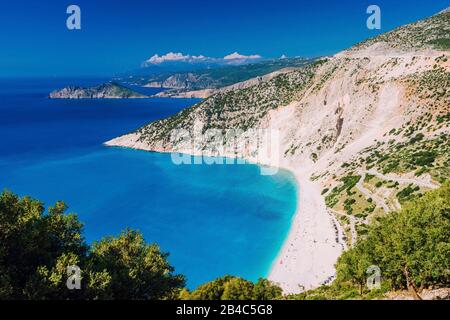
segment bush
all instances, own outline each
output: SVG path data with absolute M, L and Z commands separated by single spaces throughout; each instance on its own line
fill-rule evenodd
M 0 299 L 166 299 L 175 297 L 184 285 L 184 277 L 173 274 L 173 268 L 167 261 L 167 254 L 161 252 L 157 246 L 146 244 L 141 234 L 135 231 L 127 230 L 118 237 L 108 237 L 90 247 L 86 244 L 82 235 L 82 225 L 75 214 L 65 214 L 67 207 L 63 202 L 58 202 L 45 213 L 44 206 L 39 201 L 26 197 L 21 199 L 10 192 L 5 191 L 0 196 Z M 66 285 L 67 277 L 67 266 L 77 265 L 81 270 L 82 281 L 80 290 L 68 290 Z
M 224 276 L 200 286 L 191 293 L 182 292 L 182 299 L 203 300 L 271 300 L 281 298 L 282 294 L 281 288 L 266 279 L 260 279 L 255 283 L 236 277 L 228 276 Z
M 414 154 L 411 160 L 412 164 L 414 164 L 420 166 L 428 166 L 434 163 L 435 159 L 437 155 L 436 152 L 432 151 L 419 151 Z
M 387 215 L 379 218 L 375 224 L 369 227 L 367 236 L 358 242 L 356 246 L 343 254 L 337 262 L 338 282 L 344 282 L 349 281 L 359 286 L 361 293 L 366 269 L 370 265 L 377 265 L 382 271 L 383 278 L 387 280 L 392 288 L 408 288 L 416 298 L 420 298 L 418 293 L 421 288 L 432 285 L 448 284 L 450 280 L 450 272 L 448 265 L 450 258 L 450 201 L 450 184 L 446 183 L 441 188 L 427 193 L 421 198 L 406 204 L 400 212 Z

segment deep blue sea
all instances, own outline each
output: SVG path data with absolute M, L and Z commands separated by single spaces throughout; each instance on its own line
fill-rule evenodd
M 86 239 L 90 243 L 107 235 L 117 235 L 127 227 L 141 230 L 147 242 L 157 242 L 163 251 L 170 252 L 169 259 L 178 273 L 186 274 L 189 288 L 226 274 L 241 276 L 251 280 L 266 276 L 288 232 L 296 206 L 296 186 L 294 177 L 282 170 L 275 176 L 262 176 L 257 165 L 173 165 L 169 154 L 161 154 L 118 148 L 108 148 L 101 144 L 107 140 L 134 130 L 147 123 L 174 114 L 198 101 L 187 99 L 83 100 L 51 100 L 47 98 L 49 91 L 69 84 L 90 85 L 99 83 L 102 79 L 0 79 L 0 189 L 7 188 L 21 195 L 29 195 L 42 201 L 48 206 L 59 200 L 64 200 L 83 222 Z

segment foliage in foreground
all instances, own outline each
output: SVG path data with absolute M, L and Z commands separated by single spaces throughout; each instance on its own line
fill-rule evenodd
M 283 298 L 281 288 L 262 278 L 255 283 L 237 277 L 225 276 L 202 285 L 190 293 L 185 287 L 184 276 L 174 274 L 174 270 L 167 260 L 168 253 L 162 253 L 156 244 L 146 244 L 141 234 L 128 229 L 118 237 L 107 237 L 91 246 L 86 244 L 82 235 L 82 225 L 74 214 L 65 214 L 66 205 L 60 201 L 46 212 L 41 202 L 26 197 L 22 199 L 7 191 L 0 195 L 0 299 L 180 299 L 203 300 L 270 300 Z M 379 218 L 368 228 L 367 236 L 359 241 L 356 246 L 343 254 L 337 261 L 337 278 L 332 285 L 286 297 L 290 299 L 371 299 L 382 297 L 389 290 L 408 288 L 418 300 L 423 287 L 450 284 L 450 183 L 446 182 L 441 188 L 427 193 L 422 197 L 405 204 L 402 210 Z M 66 267 L 77 264 L 82 270 L 82 290 L 68 290 L 66 286 L 67 274 Z M 380 290 L 368 291 L 365 287 L 368 266 L 377 265 L 381 270 L 382 284 Z
M 108 237 L 88 247 L 82 235 L 82 225 L 75 214 L 64 214 L 67 208 L 64 203 L 58 202 L 45 213 L 44 206 L 39 201 L 26 197 L 21 199 L 12 193 L 5 191 L 0 195 L 0 299 L 166 299 L 176 297 L 185 283 L 183 276 L 173 274 L 174 269 L 167 261 L 167 254 L 160 251 L 156 244 L 146 244 L 141 234 L 127 229 L 118 238 Z M 81 290 L 68 290 L 66 283 L 68 278 L 67 266 L 80 266 L 82 279 Z
M 416 299 L 420 299 L 420 291 L 429 286 L 450 285 L 450 183 L 446 182 L 441 188 L 427 193 L 422 197 L 405 204 L 402 210 L 381 217 L 369 227 L 367 236 L 358 242 L 356 246 L 342 255 L 337 262 L 337 279 L 331 287 L 320 289 L 303 296 L 304 298 L 319 297 L 333 298 L 348 294 L 348 298 L 371 296 L 363 290 L 368 276 L 367 269 L 373 265 L 378 266 L 381 270 L 381 275 L 384 282 L 379 292 L 407 288 Z M 376 292 L 370 294 L 375 297 Z
M 185 289 L 180 293 L 180 299 L 185 300 L 272 300 L 282 298 L 282 289 L 265 279 L 260 279 L 255 283 L 241 278 L 229 276 L 224 276 L 200 286 L 192 292 L 190 292 Z
M 256 284 L 237 277 L 226 276 L 205 284 L 190 293 L 187 289 L 183 289 L 185 285 L 184 276 L 174 274 L 174 269 L 167 261 L 168 254 L 161 252 L 157 244 L 146 244 L 141 234 L 132 230 L 125 230 L 119 237 L 106 237 L 91 246 L 87 245 L 82 235 L 83 227 L 75 214 L 66 214 L 66 205 L 60 201 L 46 211 L 43 204 L 28 197 L 21 198 L 5 190 L 0 196 L 0 299 L 166 299 L 239 300 L 246 299 L 267 300 L 281 297 L 281 289 L 262 278 Z M 71 290 L 67 289 L 68 266 L 78 266 L 81 270 L 81 290 Z

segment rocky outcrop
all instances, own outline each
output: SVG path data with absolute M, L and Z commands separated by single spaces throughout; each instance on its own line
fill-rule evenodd
M 136 92 L 119 84 L 115 83 L 108 83 L 97 86 L 89 88 L 77 87 L 73 86 L 54 91 L 48 96 L 52 99 L 112 99 L 117 98 L 121 99 L 136 98 L 147 98 L 147 96 Z
M 256 77 L 251 79 L 227 86 L 221 88 L 213 89 L 206 89 L 189 91 L 183 90 L 174 90 L 164 91 L 159 93 L 154 96 L 159 97 L 184 98 L 198 98 L 205 99 L 213 95 L 220 93 L 224 93 L 229 92 L 235 90 L 240 90 L 245 89 L 270 80 L 276 77 L 276 76 L 294 71 L 297 68 L 285 68 L 265 75 Z

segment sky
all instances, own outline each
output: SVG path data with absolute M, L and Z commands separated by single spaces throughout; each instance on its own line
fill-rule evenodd
M 68 1 L 54 0 L 27 1 L 19 0 L 10 1 L 0 0 L 0 77 L 57 76 L 110 76 L 136 68 L 155 54 L 163 55 L 169 52 L 220 58 L 235 52 L 245 55 L 260 55 L 266 58 L 280 57 L 281 55 L 310 57 L 334 54 L 358 42 L 394 28 L 432 15 L 450 6 L 450 0 L 271 0 L 252 1 L 248 0 L 188 0 L 132 0 L 122 1 L 100 0 L 72 0 Z M 377 4 L 381 9 L 381 31 L 366 28 L 367 6 Z M 81 8 L 81 30 L 70 30 L 66 27 L 67 7 L 74 4 Z

